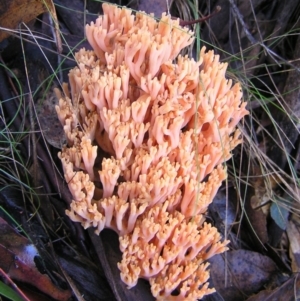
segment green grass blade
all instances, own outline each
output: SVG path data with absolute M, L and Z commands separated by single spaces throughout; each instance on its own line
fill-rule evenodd
M 20 297 L 18 293 L 16 292 L 11 288 L 7 285 L 0 281 L 0 295 L 9 299 L 9 300 L 16 301 L 24 301 L 24 299 Z

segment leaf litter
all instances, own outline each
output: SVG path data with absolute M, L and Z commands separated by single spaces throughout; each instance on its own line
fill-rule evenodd
M 226 218 L 223 213 L 218 214 L 216 208 L 212 209 L 218 217 L 215 221 L 217 226 L 230 234 L 232 250 L 223 255 L 215 258 L 211 261 L 212 281 L 217 290 L 217 294 L 225 300 L 298 300 L 300 286 L 298 276 L 300 263 L 299 198 L 295 200 L 297 188 L 288 190 L 294 179 L 289 174 L 270 181 L 260 169 L 264 155 L 269 157 L 282 168 L 278 173 L 282 175 L 282 169 L 289 170 L 291 168 L 282 149 L 286 147 L 293 158 L 297 158 L 297 152 L 293 153 L 292 148 L 297 148 L 296 141 L 298 134 L 293 125 L 293 119 L 297 119 L 299 110 L 292 100 L 298 98 L 299 77 L 296 72 L 290 74 L 290 78 L 286 79 L 276 63 L 276 57 L 263 52 L 260 43 L 253 46 L 250 35 L 239 36 L 242 26 L 237 27 L 240 13 L 251 30 L 249 33 L 257 40 L 263 37 L 283 34 L 293 29 L 294 12 L 299 12 L 299 5 L 291 2 L 285 7 L 278 3 L 276 8 L 262 1 L 241 2 L 237 7 L 230 6 L 229 2 L 219 0 L 210 7 L 203 3 L 198 6 L 203 14 L 213 10 L 218 4 L 222 9 L 218 15 L 202 25 L 202 39 L 211 42 L 225 51 L 220 53 L 225 59 L 227 53 L 237 54 L 242 44 L 246 55 L 250 58 L 246 63 L 242 60 L 232 60 L 231 67 L 241 72 L 244 64 L 247 68 L 247 76 L 255 83 L 263 97 L 250 103 L 258 108 L 253 110 L 254 124 L 258 119 L 276 137 L 276 129 L 271 128 L 270 116 L 260 109 L 265 106 L 262 100 L 270 94 L 273 88 L 277 94 L 288 93 L 287 104 L 295 114 L 292 118 L 278 117 L 279 123 L 284 132 L 282 145 L 272 152 L 274 141 L 265 134 L 264 129 L 259 123 L 255 125 L 259 131 L 253 132 L 246 128 L 259 143 L 260 149 L 253 152 L 253 146 L 249 147 L 248 153 L 253 169 L 242 169 L 242 183 L 237 183 L 233 180 L 228 188 L 229 196 L 221 202 L 231 219 Z M 151 299 L 146 282 L 142 283 L 135 292 L 127 290 L 121 283 L 114 265 L 118 260 L 117 240 L 108 232 L 98 237 L 89 231 L 89 237 L 64 217 L 63 212 L 67 205 L 59 201 L 59 195 L 67 195 L 65 183 L 58 190 L 57 181 L 63 181 L 61 177 L 55 180 L 52 170 L 47 167 L 47 172 L 51 179 L 42 176 L 40 183 L 44 188 L 42 195 L 48 194 L 52 196 L 43 199 L 50 202 L 51 214 L 56 218 L 46 228 L 51 232 L 50 236 L 42 231 L 42 235 L 45 245 L 55 242 L 51 251 L 63 269 L 74 281 L 73 292 L 78 288 L 78 299 L 81 291 L 84 300 L 97 300 L 97 296 L 88 293 L 83 284 L 92 279 L 89 291 L 97 291 L 98 300 L 142 300 Z M 70 296 L 70 289 L 63 290 L 49 280 L 49 276 L 40 272 L 36 265 L 36 258 L 43 256 L 32 242 L 15 231 L 15 223 L 12 228 L 1 218 L 0 223 L 0 267 L 16 282 L 27 282 L 26 271 L 36 279 L 31 285 L 58 300 L 64 300 Z M 64 32 L 65 42 L 62 46 L 64 56 L 75 51 L 73 47 L 82 45 L 87 46 L 83 40 L 83 31 L 72 31 L 72 22 L 80 29 L 84 18 L 84 4 L 93 14 L 101 13 L 100 4 L 90 1 L 85 2 L 77 0 L 71 3 L 55 1 L 59 13 L 61 30 Z M 48 154 L 51 164 L 58 166 L 55 148 L 60 148 L 64 140 L 53 106 L 54 97 L 42 97 L 42 101 L 36 102 L 37 116 L 45 139 L 50 148 Z M 15 196 L 5 194 L 1 191 L 1 208 L 12 213 L 21 224 L 37 222 L 36 218 L 27 219 L 25 212 L 32 209 L 23 202 L 17 202 Z M 4 44 L 2 58 L 9 68 L 14 68 L 22 73 L 23 69 L 13 63 L 15 53 L 21 53 L 19 39 L 11 37 L 9 41 L 2 38 Z M 49 45 L 38 39 L 45 52 L 41 54 L 39 47 L 29 46 L 26 51 L 35 53 L 38 60 L 43 62 L 40 69 L 44 70 L 44 81 L 52 71 L 45 61 L 45 56 L 53 65 L 57 65 L 56 55 L 48 51 Z M 290 49 L 288 43 L 300 44 L 284 36 L 273 48 L 272 40 L 266 40 L 265 45 L 288 59 L 296 59 L 300 57 Z M 52 30 L 44 24 L 37 21 L 29 25 L 36 30 L 40 29 L 53 37 Z M 170 8 L 172 13 L 177 16 L 184 6 L 181 1 L 174 1 Z M 14 14 L 19 18 L 17 23 L 11 23 L 13 30 L 22 18 L 22 14 L 14 7 Z M 166 1 L 159 2 L 156 7 L 158 14 L 166 8 Z M 75 64 L 71 57 L 60 68 L 67 69 Z M 270 61 L 275 64 L 265 69 L 260 67 L 263 61 L 269 66 Z M 33 18 L 46 10 L 43 6 L 42 10 L 33 11 Z M 268 162 L 268 168 L 274 173 L 277 167 Z M 64 22 L 63 11 L 68 12 L 68 22 Z M 11 223 L 11 219 L 0 210 L 5 220 Z M 19 189 L 18 198 L 24 200 L 24 194 Z M 33 76 L 32 80 L 41 83 L 39 76 Z M 56 277 L 63 279 L 63 272 L 57 272 Z M 133 0 L 131 8 L 138 9 L 138 5 Z M 292 56 L 284 53 L 283 49 L 291 50 Z M 247 177 L 256 181 L 251 180 L 249 186 L 245 185 Z M 25 138 L 22 142 L 27 150 L 28 142 Z M 92 272 L 88 272 L 82 262 L 85 262 Z M 2 90 L 2 99 L 11 99 L 13 95 L 4 97 Z M 50 48 L 57 49 L 56 43 L 52 42 Z M 90 21 L 96 15 L 86 15 Z M 296 161 L 294 165 L 297 173 L 299 168 Z M 33 62 L 29 68 L 33 69 L 37 65 Z M 4 27 L 8 27 L 7 23 L 0 23 Z M 245 194 L 243 201 L 238 198 Z M 70 10 L 71 6 L 78 14 Z M 10 51 L 14 47 L 18 52 Z M 9 184 L 6 179 L 2 184 Z M 102 265 L 107 269 L 98 268 Z M 9 233 L 10 241 L 6 238 Z M 273 109 L 273 113 L 280 114 Z M 43 169 L 41 161 L 39 167 Z M 61 208 L 57 209 L 57 203 Z

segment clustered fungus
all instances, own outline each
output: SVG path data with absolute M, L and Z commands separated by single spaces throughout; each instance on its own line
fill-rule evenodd
M 103 15 L 86 27 L 86 35 L 93 51 L 82 49 L 75 55 L 78 66 L 69 72 L 70 92 L 67 85 L 63 85 L 63 94 L 58 92 L 59 104 L 56 108 L 67 138 L 67 144 L 59 154 L 64 170 L 64 175 L 73 199 L 67 214 L 73 221 L 81 223 L 84 228 L 93 227 L 98 235 L 105 227 L 118 232 L 122 259 L 118 265 L 122 280 L 130 287 L 134 287 L 140 277 L 149 280 L 153 296 L 158 300 L 196 300 L 214 291 L 208 284 L 209 275 L 207 259 L 226 250 L 228 241 L 223 241 L 216 228 L 205 222 L 204 216 L 218 189 L 227 175 L 224 162 L 231 157 L 231 150 L 241 143 L 240 133 L 236 126 L 242 117 L 247 114 L 240 86 L 225 78 L 227 63 L 219 63 L 219 56 L 202 48 L 198 61 L 179 54 L 182 49 L 193 42 L 193 33 L 165 14 L 158 22 L 151 16 L 138 12 L 134 15 L 129 9 L 103 3 Z

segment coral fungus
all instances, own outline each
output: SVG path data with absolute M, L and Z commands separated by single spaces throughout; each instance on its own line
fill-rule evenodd
M 130 10 L 103 3 L 104 15 L 99 17 L 96 22 L 86 26 L 86 34 L 93 51 L 82 49 L 75 55 L 78 66 L 69 72 L 70 94 L 66 85 L 57 107 L 57 112 L 66 134 L 68 143 L 59 154 L 73 200 L 67 214 L 73 221 L 80 222 L 84 228 L 95 227 L 98 234 L 103 228 L 111 228 L 119 234 L 120 248 L 123 253 L 122 261 L 118 264 L 122 280 L 130 287 L 134 286 L 139 278 L 149 279 L 152 293 L 158 300 L 194 300 L 215 291 L 207 285 L 209 276 L 206 260 L 214 255 L 226 251 L 228 241 L 223 241 L 216 228 L 205 222 L 204 214 L 227 174 L 223 163 L 231 157 L 231 150 L 241 142 L 240 133 L 236 126 L 240 119 L 247 113 L 240 86 L 225 78 L 227 64 L 218 62 L 220 57 L 202 47 L 198 62 L 178 53 L 193 42 L 193 33 L 186 28 L 180 27 L 178 21 L 164 14 L 159 22 L 152 17 L 143 13 L 132 14 Z

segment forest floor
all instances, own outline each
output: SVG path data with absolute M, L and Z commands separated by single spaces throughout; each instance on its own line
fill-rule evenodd
M 22 9 L 12 0 L 0 5 L 0 163 L 0 300 L 94 300 L 142 301 L 153 300 L 147 281 L 142 280 L 129 291 L 121 280 L 117 266 L 121 257 L 117 234 L 105 229 L 100 236 L 95 235 L 93 229 L 84 230 L 78 223 L 74 223 L 64 214 L 72 199 L 64 178 L 58 154 L 65 142 L 64 133 L 55 111 L 56 97 L 53 89 L 68 81 L 68 71 L 76 65 L 74 53 L 83 47 L 91 49 L 84 35 L 84 24 L 94 21 L 102 11 L 101 2 L 89 0 L 70 0 L 24 1 Z M 163 12 L 169 11 L 171 15 L 185 21 L 198 19 L 212 14 L 210 18 L 190 28 L 196 31 L 195 46 L 188 51 L 195 56 L 200 47 L 205 46 L 220 55 L 221 61 L 228 62 L 228 78 L 241 83 L 249 114 L 240 125 L 244 143 L 234 150 L 232 160 L 227 161 L 228 179 L 220 189 L 207 214 L 207 220 L 217 227 L 222 234 L 230 240 L 229 251 L 210 260 L 211 286 L 216 288 L 216 292 L 203 298 L 210 301 L 224 300 L 233 301 L 300 300 L 300 219 L 299 160 L 300 156 L 299 131 L 300 109 L 300 1 L 232 0 L 196 1 L 177 0 L 133 1 L 110 1 L 134 10 L 142 10 L 159 18 Z M 60 39 L 53 25 L 53 2 L 59 23 Z M 9 26 L 21 21 L 26 21 L 16 29 Z

